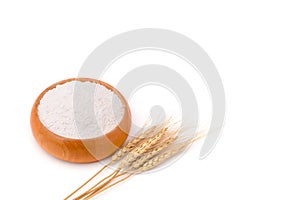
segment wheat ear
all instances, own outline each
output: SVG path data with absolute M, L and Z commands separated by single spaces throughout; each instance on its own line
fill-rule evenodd
M 162 128 L 160 131 L 147 139 L 143 140 L 143 142 L 139 143 L 137 147 L 127 154 L 125 158 L 120 163 L 118 168 L 123 168 L 123 169 L 128 167 L 140 156 L 144 153 L 146 152 L 159 142 L 165 134 L 166 130 L 166 128 Z
M 167 134 L 165 135 L 168 135 L 167 138 L 152 148 L 151 151 L 148 152 L 143 154 L 142 156 L 131 164 L 129 170 L 132 170 L 140 168 L 144 163 L 159 153 L 163 150 L 165 149 L 177 139 L 177 135 L 179 131 L 179 130 L 175 131 L 173 133 Z
M 159 165 L 165 161 L 181 151 L 194 141 L 200 139 L 205 135 L 201 135 L 191 139 L 187 139 L 183 142 L 170 146 L 177 138 L 180 131 L 182 131 L 182 128 L 174 128 L 175 122 L 174 124 L 170 123 L 170 119 L 159 125 L 152 126 L 149 128 L 145 129 L 145 127 L 139 131 L 139 135 L 135 138 L 130 141 L 121 149 L 115 154 L 109 164 L 112 164 L 123 159 L 120 163 L 118 167 L 113 173 L 106 177 L 101 180 L 92 187 L 87 191 L 81 195 L 74 200 L 89 199 L 109 188 L 127 179 L 133 175 L 153 168 Z M 71 195 L 75 193 L 94 178 L 102 171 L 108 166 L 105 166 L 91 178 Z M 124 170 L 126 169 L 132 170 L 130 173 Z M 124 177 L 120 179 L 120 177 Z
M 146 122 L 141 129 L 137 132 L 137 136 L 133 137 L 134 138 L 129 141 L 128 141 L 126 145 L 125 145 L 114 154 L 113 153 L 112 159 L 112 163 L 110 164 L 113 164 L 117 162 L 131 151 L 138 146 L 138 144 L 142 142 L 149 137 L 160 130 L 164 127 L 166 122 L 163 123 L 158 125 L 154 125 L 148 128 L 146 128 L 149 122 Z
M 181 151 L 189 145 L 195 141 L 200 139 L 204 137 L 204 135 L 202 135 L 195 138 L 191 139 L 188 140 L 175 145 L 174 147 L 158 155 L 144 163 L 144 165 L 139 169 L 137 170 L 141 172 L 149 170 L 159 165 L 168 159 L 175 155 Z
M 175 145 L 174 147 L 167 151 L 155 157 L 150 159 L 146 162 L 145 162 L 143 166 L 130 173 L 126 172 L 124 172 L 115 177 L 116 178 L 120 176 L 123 176 L 127 174 L 125 177 L 113 183 L 103 186 L 98 190 L 89 196 L 91 198 L 100 193 L 121 182 L 136 174 L 153 168 L 159 165 L 176 154 L 178 153 L 190 144 L 204 137 L 204 135 L 200 135 L 196 137 L 185 141 Z M 166 142 L 168 141 L 172 142 L 171 138 L 170 138 L 166 140 Z M 144 157 L 139 158 L 140 159 Z

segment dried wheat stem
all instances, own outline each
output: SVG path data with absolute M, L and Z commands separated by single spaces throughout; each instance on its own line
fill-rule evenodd
M 90 199 L 98 194 L 136 174 L 154 168 L 184 149 L 190 144 L 197 140 L 202 138 L 205 135 L 198 135 L 197 137 L 191 138 L 177 144 L 171 145 L 179 136 L 180 132 L 183 132 L 183 127 L 177 125 L 178 123 L 171 122 L 171 118 L 162 123 L 148 128 L 146 128 L 146 125 L 138 131 L 138 136 L 129 141 L 126 145 L 114 154 L 109 164 L 113 164 L 120 161 L 118 167 L 115 171 L 98 182 L 85 192 L 76 198 L 74 200 Z M 85 183 L 65 199 L 66 200 L 88 183 L 104 170 L 108 166 L 105 166 Z M 128 169 L 131 172 L 124 171 Z
M 74 199 L 75 200 L 88 199 L 88 195 L 89 196 L 95 193 L 100 190 L 108 184 L 113 180 L 120 177 L 125 175 L 129 173 L 125 172 L 119 173 L 119 170 L 114 171 L 112 174 L 111 174 L 100 181 L 87 191 L 82 194 Z M 107 181 L 101 185 L 99 184 L 101 183 L 108 179 L 109 177 L 113 177 L 111 178 Z
M 112 173 L 104 178 L 102 179 L 93 186 L 88 190 L 84 193 L 82 195 L 86 194 L 90 192 L 95 188 L 99 186 L 100 184 L 114 175 L 117 175 L 118 174 L 120 170 L 118 169 Z
M 119 172 L 119 170 L 117 170 L 113 173 L 115 174 L 109 179 L 105 182 L 99 186 L 98 186 L 92 190 L 89 191 L 87 195 L 86 194 L 84 199 L 86 200 L 91 198 L 97 194 L 100 193 L 98 192 L 107 185 L 113 180 L 116 178 Z
M 112 160 L 111 161 L 108 165 L 116 162 L 122 158 L 128 152 L 135 148 L 138 143 L 142 141 L 154 132 L 155 132 L 165 126 L 162 124 L 158 126 L 153 126 L 149 128 L 145 131 L 144 130 L 146 126 L 146 123 L 141 129 L 138 134 L 138 137 L 137 137 L 130 141 L 121 149 L 112 156 Z M 92 177 L 77 189 L 73 192 L 67 197 L 66 196 L 65 200 L 69 198 L 77 192 L 98 175 L 107 167 L 107 165 L 100 170 Z M 108 178 L 110 177 L 108 176 L 101 181 L 96 184 L 85 193 L 87 193 L 96 187 L 102 182 Z
M 89 179 L 83 184 L 74 191 L 63 200 L 66 200 L 68 199 L 72 196 L 82 188 L 86 185 L 98 175 L 105 169 L 107 168 L 110 163 L 104 166 L 96 173 Z
M 102 192 L 121 182 L 124 181 L 134 175 L 134 173 L 131 173 L 129 174 L 125 177 L 119 180 L 118 181 L 107 186 L 102 188 L 103 189 L 99 190 L 96 192 L 87 197 L 86 200 L 88 200 Z
M 88 196 L 92 194 L 98 190 L 102 188 L 111 182 L 118 174 L 120 170 L 117 170 L 115 171 L 106 177 L 101 180 L 91 188 L 82 194 L 75 198 L 73 199 L 76 200 L 80 200 L 84 198 L 84 199 Z M 108 181 L 105 181 L 106 180 Z M 103 182 L 105 183 L 102 183 Z
M 141 157 L 135 162 L 139 163 L 139 169 L 137 166 L 135 171 L 131 173 L 123 172 L 123 173 L 116 176 L 115 178 L 128 174 L 126 177 L 123 178 L 113 183 L 103 186 L 92 194 L 90 194 L 88 198 L 85 199 L 89 199 L 102 192 L 119 183 L 138 173 L 151 169 L 157 166 L 169 158 L 178 153 L 190 144 L 197 140 L 201 139 L 204 136 L 202 135 L 199 136 L 188 140 L 178 144 L 174 147 L 167 151 L 162 153 L 162 154 L 157 155 L 161 150 L 169 146 L 176 138 L 177 137 L 171 137 L 167 138 L 164 142 L 162 142 L 163 146 L 158 146 L 154 148 L 152 152 L 153 154 L 149 153 L 144 155 L 145 157 L 146 158 Z M 140 167 L 140 163 L 143 163 L 142 167 Z M 138 161 L 142 159 L 144 161 Z M 146 159 L 148 161 L 144 162 Z M 152 157 L 155 156 L 154 158 Z

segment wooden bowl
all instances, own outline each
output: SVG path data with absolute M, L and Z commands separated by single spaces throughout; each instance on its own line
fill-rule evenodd
M 59 159 L 66 161 L 78 163 L 86 163 L 98 161 L 107 157 L 114 153 L 125 141 L 127 137 L 130 130 L 131 124 L 131 117 L 130 110 L 129 106 L 127 102 L 120 92 L 110 85 L 102 81 L 88 78 L 73 78 L 71 79 L 64 80 L 54 84 L 49 87 L 40 94 L 36 100 L 33 106 L 30 119 L 32 132 L 35 138 L 38 143 L 45 151 Z M 105 134 L 98 137 L 87 139 L 76 139 L 63 137 L 52 132 L 47 129 L 40 120 L 38 114 L 38 108 L 40 101 L 45 94 L 50 90 L 57 86 L 72 81 L 79 81 L 83 82 L 87 81 L 96 83 L 106 87 L 114 92 L 119 98 L 124 106 L 125 111 L 123 117 L 118 125 L 111 131 Z

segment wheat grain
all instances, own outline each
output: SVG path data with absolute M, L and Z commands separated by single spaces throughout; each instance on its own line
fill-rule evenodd
M 192 140 L 190 140 L 177 144 L 172 148 L 158 155 L 144 163 L 140 170 L 141 171 L 146 171 L 151 169 L 159 165 L 176 154 L 178 153 L 190 144 L 192 143 Z
M 137 169 L 141 167 L 145 162 L 153 157 L 166 148 L 177 138 L 175 137 L 171 137 L 166 140 L 159 146 L 154 147 L 151 151 L 142 155 L 141 157 L 131 164 L 130 169 Z
M 165 161 L 170 158 L 184 149 L 189 145 L 194 142 L 204 137 L 206 135 L 202 133 L 205 131 L 201 131 L 197 133 L 198 136 L 187 140 L 183 142 L 177 144 L 168 150 L 158 155 L 144 163 L 144 165 L 140 168 L 137 170 L 140 172 L 146 171 L 158 166 L 159 165 Z
M 155 129 L 155 126 L 151 127 L 145 131 L 144 130 L 147 124 L 146 122 L 143 127 L 139 130 L 137 134 L 138 136 L 133 138 L 132 140 L 131 140 L 124 146 L 115 153 L 113 155 L 111 159 L 112 164 L 118 161 L 134 148 L 140 141 L 147 137 L 149 133 L 150 133 L 152 129 Z
M 181 128 L 177 128 L 177 129 L 170 130 L 172 129 L 167 130 L 167 132 L 163 135 L 165 136 L 163 140 L 162 138 L 157 144 L 153 145 L 153 146 L 150 151 L 143 154 L 131 164 L 130 168 L 129 168 L 130 170 L 137 169 L 141 166 L 148 160 L 156 155 L 166 148 L 177 139 L 178 133 L 180 132 Z
M 134 161 L 144 153 L 151 149 L 152 148 L 165 136 L 167 128 L 163 127 L 159 132 L 148 138 L 143 140 L 143 142 L 139 143 L 137 147 L 132 150 L 132 151 L 128 153 L 119 165 L 119 168 L 126 168 L 130 166 Z
M 111 159 L 112 164 L 116 163 L 118 161 L 123 157 L 133 150 L 133 149 L 137 147 L 139 143 L 141 143 L 146 139 L 166 126 L 165 121 L 164 123 L 157 125 L 152 126 L 146 129 L 147 123 L 145 123 L 143 127 L 139 130 L 136 137 L 135 137 L 131 140 L 114 154 Z

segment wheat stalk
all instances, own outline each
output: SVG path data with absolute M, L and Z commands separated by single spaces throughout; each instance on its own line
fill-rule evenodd
M 175 127 L 176 123 L 171 123 L 171 118 L 162 123 L 157 125 L 151 126 L 147 129 L 145 125 L 138 131 L 138 136 L 129 141 L 127 144 L 113 155 L 109 164 L 105 166 L 85 183 L 65 199 L 67 199 L 75 193 L 94 178 L 109 165 L 119 162 L 118 168 L 111 174 L 101 180 L 88 190 L 76 198 L 76 200 L 85 199 L 89 199 L 103 191 L 127 179 L 133 175 L 149 170 L 158 166 L 168 159 L 179 153 L 189 145 L 195 141 L 202 138 L 205 135 L 201 135 L 195 138 L 187 139 L 185 141 L 171 145 L 175 141 L 179 138 L 179 133 L 183 131 L 182 127 Z
M 75 198 L 73 199 L 75 200 L 79 200 L 84 198 L 85 199 L 92 194 L 97 191 L 109 184 L 110 182 L 118 176 L 119 171 L 115 171 L 106 177 L 102 179 L 91 188 L 82 194 Z M 105 181 L 106 180 L 108 181 Z M 102 183 L 103 182 L 105 183 Z
M 86 198 L 85 199 L 87 200 L 92 198 L 98 194 L 106 190 L 119 183 L 129 178 L 135 174 L 133 173 L 128 174 L 126 177 L 125 177 L 109 185 L 103 187 L 96 191 L 95 191 L 92 193 Z M 125 173 L 121 174 L 123 175 L 127 174 Z
M 160 141 L 165 134 L 165 132 L 167 129 L 165 124 L 160 125 L 162 126 L 155 126 L 151 127 L 140 136 L 136 138 L 131 141 L 123 148 L 113 155 L 116 156 L 112 158 L 112 162 L 116 161 L 120 158 L 126 153 L 129 152 L 125 158 L 123 160 L 116 171 L 112 174 L 116 174 L 110 179 L 103 184 L 99 186 L 97 186 L 105 180 L 109 178 L 109 176 L 101 180 L 95 185 L 86 192 L 77 198 L 79 199 L 86 196 L 88 196 L 86 198 L 93 196 L 93 194 L 95 194 L 105 186 L 104 184 L 108 184 L 111 180 L 115 178 L 115 177 L 121 169 L 130 166 L 131 163 L 140 155 L 144 153 L 148 150 L 152 148 Z M 132 148 L 128 148 L 134 146 L 133 144 L 137 144 L 139 146 Z M 152 136 L 146 139 L 146 135 L 147 136 L 151 134 L 152 134 Z M 158 133 L 154 134 L 152 133 L 155 132 L 158 131 Z
M 115 177 L 125 176 L 125 177 L 111 184 L 106 184 L 100 187 L 99 190 L 94 191 L 89 197 L 91 197 L 85 199 L 89 199 L 100 193 L 121 182 L 138 173 L 140 173 L 151 169 L 156 167 L 161 164 L 165 161 L 177 154 L 187 147 L 189 145 L 195 141 L 200 139 L 204 137 L 204 135 L 200 135 L 200 136 L 190 139 L 175 145 L 173 147 L 166 151 L 152 158 L 151 158 L 147 161 L 141 167 L 130 173 L 125 172 Z M 167 143 L 164 144 L 167 146 Z
M 141 129 L 137 132 L 137 136 L 135 137 L 131 140 L 124 146 L 120 149 L 111 157 L 111 161 L 101 169 L 97 172 L 87 181 L 65 198 L 65 200 L 69 199 L 69 198 L 81 189 L 99 175 L 108 166 L 117 162 L 135 148 L 140 143 L 144 141 L 150 136 L 157 132 L 166 126 L 170 121 L 170 119 L 160 124 L 151 126 L 150 127 L 146 129 L 146 127 L 149 122 L 149 120 L 145 123 Z M 91 190 L 101 183 L 101 181 L 100 181 L 86 192 L 85 193 L 89 192 Z M 110 176 L 108 176 L 104 178 L 106 179 Z

